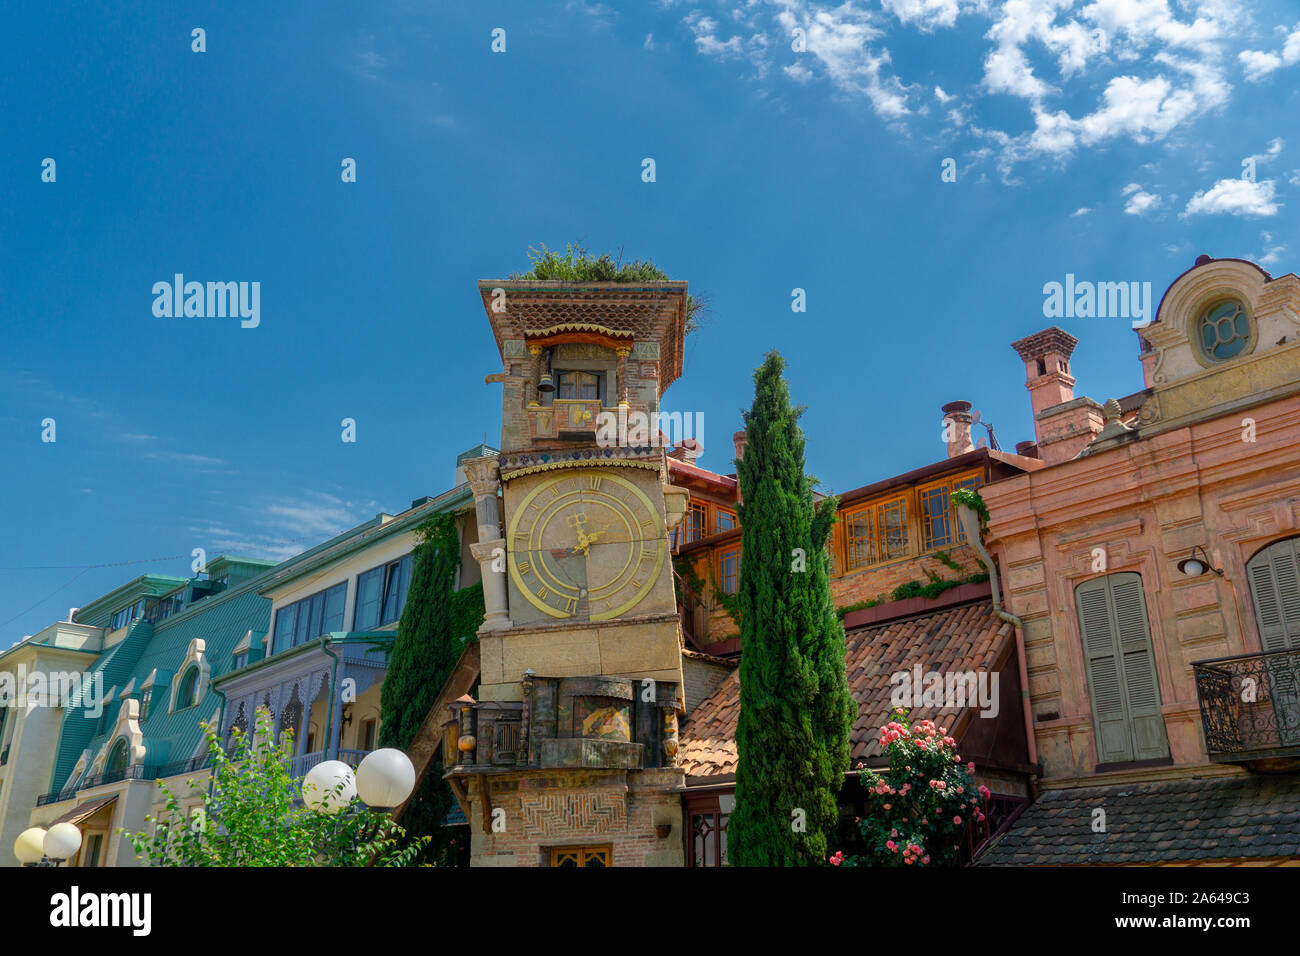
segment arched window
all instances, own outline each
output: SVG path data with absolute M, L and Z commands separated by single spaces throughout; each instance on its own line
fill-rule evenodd
M 1300 648 L 1300 537 L 1293 537 L 1275 542 L 1262 549 L 1247 564 L 1247 571 L 1261 643 L 1265 652 Z
M 177 710 L 197 704 L 197 689 L 200 669 L 196 666 L 192 666 L 183 677 L 177 697 L 176 706 Z
M 1095 725 L 1099 762 L 1104 764 L 1167 758 L 1169 754 L 1141 575 L 1131 572 L 1120 572 L 1089 580 L 1076 587 L 1075 596 Z
M 124 736 L 118 739 L 112 747 L 106 765 L 106 772 L 110 774 L 125 772 L 128 765 L 128 743 Z

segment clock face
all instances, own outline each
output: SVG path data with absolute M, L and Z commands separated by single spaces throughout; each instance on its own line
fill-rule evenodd
M 552 617 L 604 621 L 629 611 L 652 589 L 660 573 L 668 549 L 662 519 L 650 499 L 631 480 L 605 471 L 574 470 L 542 482 L 519 502 L 508 527 L 508 561 L 512 582 L 530 603 Z

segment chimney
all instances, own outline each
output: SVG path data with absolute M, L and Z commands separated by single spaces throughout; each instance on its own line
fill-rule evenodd
M 685 463 L 693 465 L 702 454 L 704 449 L 700 443 L 695 438 L 684 438 L 668 455 Z
M 973 420 L 970 401 L 953 401 L 941 407 L 944 417 L 944 435 L 947 446 L 947 456 L 952 458 L 974 450 L 974 445 L 971 438 L 971 427 Z
M 742 430 L 733 433 L 733 439 L 736 461 L 742 460 L 747 443 L 746 432 Z
M 1044 410 L 1073 400 L 1075 379 L 1070 375 L 1069 360 L 1078 340 L 1058 327 L 1052 327 L 1012 343 L 1026 366 L 1027 377 L 1026 386 L 1030 393 L 1033 414 L 1036 420 Z
M 1039 458 L 1037 443 L 1030 441 L 1022 441 L 1017 443 L 1015 447 L 1017 455 L 1029 458 Z

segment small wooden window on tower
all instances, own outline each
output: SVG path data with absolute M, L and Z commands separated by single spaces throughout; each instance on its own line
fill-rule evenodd
M 557 385 L 556 397 L 563 400 L 603 400 L 602 389 L 602 376 L 595 373 L 576 371 L 558 373 L 556 377 Z
M 559 847 L 551 848 L 549 852 L 549 865 L 553 867 L 612 867 L 612 847 L 608 846 L 594 847 L 587 847 Z

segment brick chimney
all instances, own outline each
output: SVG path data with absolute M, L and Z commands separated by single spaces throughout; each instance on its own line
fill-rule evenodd
M 1033 412 L 1036 419 L 1043 410 L 1073 400 L 1075 380 L 1070 373 L 1069 360 L 1078 340 L 1058 327 L 1052 327 L 1012 343 L 1026 366 L 1027 377 L 1026 386 L 1030 393 Z
M 944 432 L 947 448 L 947 457 L 952 458 L 974 450 L 974 446 L 971 436 L 971 427 L 973 420 L 971 412 L 971 403 L 966 401 L 954 401 L 942 406 L 941 410 L 944 417 Z
M 1030 394 L 1039 458 L 1050 465 L 1075 458 L 1105 426 L 1101 406 L 1086 397 L 1074 398 L 1075 378 L 1070 374 L 1069 361 L 1078 340 L 1058 327 L 1052 327 L 1012 343 L 1025 365 L 1027 374 L 1026 386 Z
M 674 458 L 685 463 L 693 465 L 702 454 L 704 449 L 700 443 L 694 438 L 684 438 L 672 451 L 668 453 L 669 457 Z
M 733 439 L 736 461 L 742 459 L 746 447 L 747 439 L 745 430 L 734 432 Z

